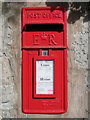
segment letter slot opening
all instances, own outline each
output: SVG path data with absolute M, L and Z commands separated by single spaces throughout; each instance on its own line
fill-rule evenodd
M 23 31 L 29 31 L 27 32 L 38 31 L 55 31 L 59 32 L 63 31 L 63 24 L 26 24 Z

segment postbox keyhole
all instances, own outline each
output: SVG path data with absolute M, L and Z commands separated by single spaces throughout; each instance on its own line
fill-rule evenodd
M 42 56 L 48 56 L 48 50 L 42 50 Z

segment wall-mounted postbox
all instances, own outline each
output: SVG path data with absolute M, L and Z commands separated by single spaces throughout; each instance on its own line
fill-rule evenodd
M 66 14 L 65 10 L 61 7 L 26 7 L 22 9 L 22 109 L 24 113 L 63 113 L 67 111 L 67 52 L 66 23 Z

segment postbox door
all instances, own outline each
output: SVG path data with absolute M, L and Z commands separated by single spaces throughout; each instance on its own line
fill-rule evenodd
M 67 90 L 67 85 L 65 79 L 66 75 L 65 77 L 66 68 L 65 70 L 66 64 L 66 50 L 50 50 L 49 56 L 38 56 L 40 51 L 39 50 L 31 51 L 26 51 L 25 49 L 24 53 L 23 58 L 24 56 L 23 61 L 24 59 L 23 63 L 26 61 L 26 64 L 23 64 L 23 68 L 23 73 L 25 73 L 23 77 L 24 77 L 25 81 L 23 81 L 23 90 L 24 88 L 23 97 L 23 111 L 26 113 L 62 113 L 66 111 L 67 107 L 67 102 L 65 98 L 67 98 L 67 94 L 65 90 L 66 88 Z M 36 76 L 37 72 L 39 73 L 39 71 L 36 71 L 37 70 L 35 66 L 36 66 L 36 61 L 43 61 L 41 60 L 46 61 L 44 60 L 50 61 L 54 61 L 53 66 L 53 70 L 52 68 L 54 74 L 53 75 L 53 90 L 52 87 L 50 82 L 47 83 L 49 84 L 47 88 L 46 89 L 44 88 L 47 81 L 48 80 L 42 82 L 38 84 L 41 84 L 42 86 L 43 87 L 37 86 L 44 91 L 43 92 L 43 94 L 39 92 L 42 92 L 42 91 L 38 90 L 38 88 L 36 88 L 38 83 L 37 83 L 35 83 L 39 81 L 38 80 L 36 81 Z M 49 90 L 51 89 L 53 92 L 51 92 L 47 93 L 47 90 Z M 45 75 L 42 75 L 46 73 L 41 73 L 41 76 L 41 77 Z M 50 63 L 46 64 L 49 65 L 49 64 Z M 50 86 L 50 89 L 48 87 Z M 50 79 L 49 77 L 48 79 Z M 43 71 L 43 68 L 42 69 Z M 40 76 L 39 77 L 40 79 Z

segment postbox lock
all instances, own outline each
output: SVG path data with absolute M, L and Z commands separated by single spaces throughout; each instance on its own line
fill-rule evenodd
M 42 50 L 42 56 L 48 56 L 49 54 L 48 55 L 48 50 Z

